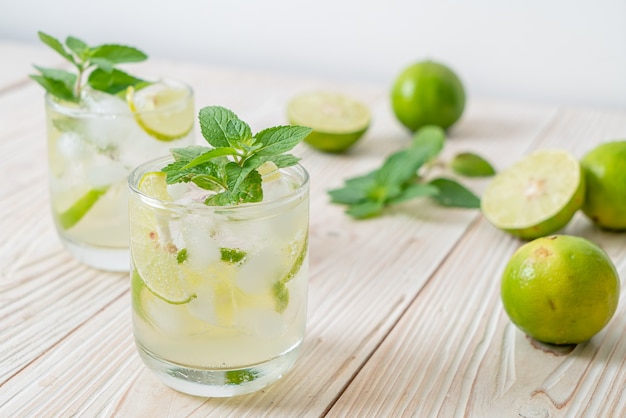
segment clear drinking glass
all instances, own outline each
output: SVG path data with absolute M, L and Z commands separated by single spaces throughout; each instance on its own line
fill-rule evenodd
M 129 176 L 132 308 L 135 340 L 142 360 L 165 384 L 179 391 L 198 396 L 227 397 L 256 391 L 279 379 L 294 364 L 305 333 L 307 302 L 309 203 L 309 177 L 305 169 L 298 165 L 273 171 L 263 176 L 264 201 L 236 206 L 208 206 L 203 203 L 206 191 L 185 182 L 165 187 L 165 174 L 158 172 L 173 159 L 164 158 L 141 165 Z
M 78 104 L 62 101 L 50 95 L 46 96 L 50 200 L 55 224 L 62 243 L 79 261 L 96 268 L 113 271 L 129 271 L 128 230 L 128 202 L 127 181 L 129 172 L 141 163 L 164 154 L 169 148 L 192 144 L 194 140 L 194 98 L 192 89 L 183 83 L 172 80 L 161 80 L 135 92 L 133 99 L 134 113 L 125 97 L 85 89 Z

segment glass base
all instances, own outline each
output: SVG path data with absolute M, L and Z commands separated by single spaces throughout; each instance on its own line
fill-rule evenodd
M 128 272 L 130 269 L 130 254 L 128 248 L 118 249 L 114 249 L 90 246 L 69 241 L 61 237 L 61 240 L 66 249 L 79 261 L 84 264 L 97 269 L 114 272 Z
M 164 384 L 178 391 L 191 395 L 206 397 L 231 397 L 246 394 L 257 391 L 279 380 L 293 365 L 298 355 L 300 344 L 277 358 L 270 359 L 266 362 L 239 369 L 196 369 L 175 364 L 158 358 L 138 344 L 138 351 L 144 363 Z

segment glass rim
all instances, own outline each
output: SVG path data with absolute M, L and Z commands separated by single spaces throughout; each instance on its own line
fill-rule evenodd
M 298 175 L 298 184 L 296 188 L 288 194 L 275 199 L 266 201 L 245 203 L 236 205 L 227 205 L 223 206 L 207 205 L 201 202 L 183 203 L 165 200 L 147 195 L 138 189 L 138 185 L 141 178 L 144 174 L 153 171 L 150 167 L 159 169 L 170 163 L 175 161 L 172 155 L 163 156 L 147 161 L 136 167 L 132 170 L 128 177 L 128 184 L 130 193 L 138 196 L 145 202 L 152 206 L 159 207 L 165 210 L 188 213 L 192 212 L 223 213 L 229 213 L 244 212 L 250 210 L 254 211 L 260 209 L 269 210 L 282 207 L 292 202 L 299 200 L 309 192 L 310 186 L 310 177 L 308 172 L 300 163 L 287 167 L 281 168 L 278 170 L 295 170 Z
M 59 113 L 70 117 L 91 118 L 98 118 L 133 117 L 134 113 L 128 109 L 128 112 L 122 112 L 118 111 L 112 112 L 101 112 L 83 109 L 78 106 L 74 107 L 75 103 L 64 101 L 45 91 L 44 97 L 46 104 Z M 151 85 L 159 83 L 171 84 L 184 89 L 187 93 L 184 97 L 157 110 L 149 110 L 137 111 L 138 114 L 147 115 L 154 113 L 162 113 L 180 106 L 181 104 L 193 98 L 194 94 L 194 90 L 190 85 L 183 81 L 178 79 L 165 77 L 151 79 L 146 77 L 146 80 L 151 82 Z M 126 103 L 126 99 L 122 99 Z

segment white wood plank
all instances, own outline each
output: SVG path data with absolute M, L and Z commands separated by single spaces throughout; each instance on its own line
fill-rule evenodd
M 625 358 L 626 340 L 623 333 L 626 317 L 623 293 L 618 311 L 610 324 L 589 342 L 577 346 L 572 352 L 558 351 L 535 344 L 513 326 L 502 309 L 499 297 L 499 278 L 511 254 L 523 243 L 497 230 L 481 218 L 411 304 L 409 309 L 330 411 L 329 416 L 345 416 L 346 411 L 359 416 L 471 416 L 490 417 L 513 416 L 624 416 L 626 409 L 621 390 L 626 382 Z M 580 155 L 606 139 L 621 137 L 626 133 L 626 113 L 569 109 L 561 112 L 537 143 L 537 147 L 561 147 Z M 587 237 L 605 248 L 614 261 L 623 280 L 626 276 L 626 241 L 623 234 L 602 232 L 579 213 L 563 232 Z

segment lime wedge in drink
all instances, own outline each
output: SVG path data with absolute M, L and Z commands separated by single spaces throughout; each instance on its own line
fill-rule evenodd
M 164 88 L 150 94 L 146 93 L 139 98 L 132 87 L 128 87 L 126 98 L 130 109 L 140 127 L 148 134 L 160 141 L 172 141 L 186 136 L 192 129 L 195 118 L 194 112 L 193 101 L 188 99 L 190 91 L 179 88 Z
M 197 296 L 190 290 L 199 282 L 195 274 L 188 269 L 183 269 L 184 263 L 178 263 L 178 255 L 179 251 L 174 244 L 170 235 L 169 227 L 164 217 L 160 218 L 157 208 L 149 207 L 131 199 L 130 205 L 131 229 L 131 254 L 134 267 L 138 275 L 143 281 L 147 289 L 164 301 L 171 304 L 182 304 L 187 303 Z M 166 177 L 165 173 L 159 172 L 150 172 L 143 175 L 138 184 L 138 190 L 147 196 L 167 201 L 172 201 L 167 190 Z
M 584 199 L 585 185 L 580 164 L 572 155 L 562 150 L 538 150 L 496 175 L 485 191 L 481 201 L 482 212 L 488 221 L 498 228 L 524 239 L 532 239 L 554 233 L 566 225 L 581 206 Z
M 93 206 L 103 194 L 105 194 L 108 188 L 104 187 L 105 188 L 91 189 L 70 206 L 70 207 L 58 215 L 58 223 L 61 228 L 65 230 L 69 229 L 76 225 Z
M 308 127 L 314 130 L 303 140 L 320 151 L 340 153 L 348 149 L 360 139 L 369 127 L 371 115 L 367 106 L 360 102 L 343 95 L 324 92 L 313 92 L 299 95 L 290 100 L 287 106 L 287 116 L 290 123 L 294 125 L 300 125 Z

